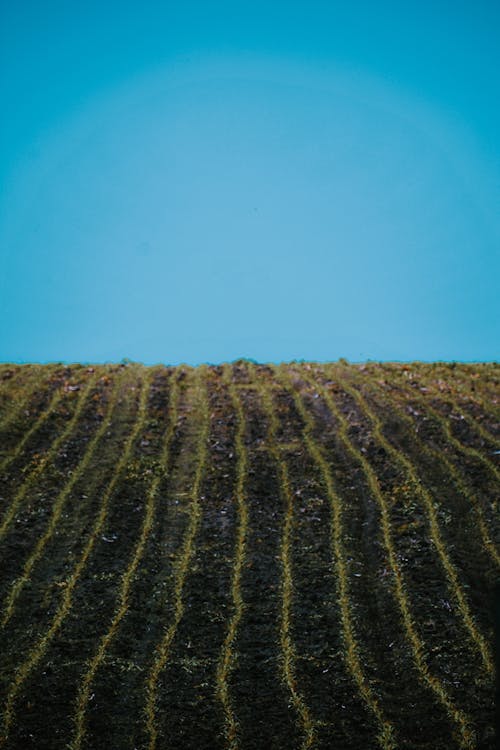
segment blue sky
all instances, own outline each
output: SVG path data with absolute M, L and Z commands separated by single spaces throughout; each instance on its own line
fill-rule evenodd
M 17 362 L 138 360 L 146 363 L 219 362 L 246 356 L 261 361 L 351 359 L 480 361 L 498 359 L 500 278 L 499 146 L 500 136 L 500 6 L 493 2 L 259 2 L 114 2 L 39 2 L 1 3 L 0 170 L 0 360 Z

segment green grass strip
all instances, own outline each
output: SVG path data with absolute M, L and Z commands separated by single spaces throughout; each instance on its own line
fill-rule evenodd
M 405 423 L 417 444 L 419 451 L 430 456 L 445 466 L 457 490 L 472 506 L 476 515 L 477 523 L 484 547 L 496 565 L 500 567 L 500 555 L 491 538 L 481 506 L 477 498 L 471 490 L 466 486 L 463 475 L 455 465 L 446 455 L 443 451 L 436 450 L 419 439 L 414 429 L 415 425 L 414 421 L 403 411 L 405 402 L 400 400 L 400 396 L 395 395 L 392 390 L 390 404 L 395 410 L 401 420 Z M 371 384 L 381 396 L 387 397 L 386 392 L 370 377 Z
M 24 435 L 12 452 L 0 461 L 0 472 L 4 472 L 8 467 L 21 453 L 24 447 L 28 441 L 40 428 L 44 424 L 66 394 L 61 388 L 58 388 L 53 395 L 46 409 L 40 414 L 31 427 Z
M 72 573 L 66 580 L 60 604 L 47 631 L 38 640 L 25 659 L 17 669 L 15 676 L 7 691 L 7 695 L 3 713 L 3 729 L 0 738 L 0 747 L 4 747 L 8 741 L 10 732 L 15 719 L 15 708 L 18 696 L 24 684 L 44 655 L 49 645 L 57 633 L 72 607 L 73 593 L 107 519 L 110 499 L 128 463 L 133 447 L 138 436 L 143 429 L 146 419 L 147 399 L 150 376 L 147 370 L 142 380 L 138 414 L 134 425 L 118 461 L 112 478 L 103 496 L 100 509 L 82 553 Z
M 444 398 L 436 391 L 436 398 L 439 398 L 441 402 L 449 406 L 452 412 L 458 412 L 468 425 L 472 432 L 476 433 L 486 442 L 498 448 L 500 447 L 500 440 L 494 435 L 480 422 L 465 410 L 461 407 L 465 405 L 455 397 L 450 397 Z M 473 403 L 477 407 L 481 408 L 483 412 L 488 412 L 488 408 L 483 399 L 479 400 L 471 397 L 467 400 Z
M 395 370 L 382 363 L 381 366 L 384 372 L 389 373 L 391 380 L 394 379 L 394 374 L 399 375 L 401 386 L 405 391 L 419 402 L 427 405 L 429 398 L 432 396 L 437 399 L 442 403 L 448 405 L 453 411 L 457 411 L 472 431 L 476 433 L 486 441 L 498 448 L 500 445 L 500 441 L 476 419 L 466 411 L 462 409 L 462 404 L 455 398 L 450 395 L 446 396 L 438 387 L 435 381 L 430 378 L 428 369 L 418 369 L 419 378 L 425 388 L 427 388 L 427 392 L 423 392 L 419 389 L 409 387 L 409 381 L 405 378 L 401 378 L 401 371 Z M 485 412 L 491 411 L 492 407 L 488 406 L 486 402 L 483 398 L 469 394 L 465 397 L 461 394 L 466 402 L 474 404 L 480 408 Z M 436 409 L 431 410 L 440 415 L 435 418 L 447 421 Z M 457 391 L 456 384 L 454 384 Z
M 224 714 L 225 726 L 225 734 L 228 750 L 239 750 L 238 724 L 234 708 L 229 691 L 229 680 L 231 673 L 235 666 L 236 660 L 233 649 L 236 636 L 244 611 L 244 604 L 241 592 L 241 580 L 243 567 L 245 561 L 249 516 L 245 493 L 245 488 L 248 466 L 247 450 L 245 444 L 246 422 L 244 410 L 238 391 L 233 382 L 231 366 L 224 365 L 223 378 L 231 399 L 232 407 L 237 419 L 237 430 L 235 438 L 235 451 L 237 459 L 237 474 L 234 495 L 238 513 L 238 529 L 235 543 L 234 562 L 231 585 L 231 593 L 233 605 L 233 613 L 229 623 L 218 664 L 216 680 L 216 694 L 222 705 Z
M 373 425 L 373 433 L 378 442 L 397 464 L 404 469 L 416 494 L 421 500 L 427 515 L 432 542 L 437 552 L 448 581 L 450 593 L 456 602 L 464 625 L 473 646 L 478 652 L 488 675 L 492 676 L 494 672 L 493 660 L 488 646 L 472 617 L 465 595 L 460 584 L 456 570 L 448 555 L 445 544 L 442 538 L 434 500 L 421 482 L 412 463 L 404 453 L 393 445 L 384 435 L 382 422 L 369 406 L 359 390 L 350 386 L 337 370 L 335 376 L 342 389 L 358 404 L 361 411 Z
M 17 386 L 17 378 L 15 383 L 8 382 L 5 387 L 9 404 L 8 408 L 4 412 L 0 421 L 0 430 L 5 433 L 12 424 L 26 408 L 36 390 L 47 386 L 42 386 L 43 380 L 50 375 L 54 368 L 47 366 L 23 366 L 29 369 L 27 382 L 22 382 L 21 387 Z
M 278 468 L 280 480 L 280 487 L 285 506 L 285 518 L 283 528 L 280 553 L 282 572 L 282 598 L 280 636 L 282 678 L 289 691 L 293 705 L 301 723 L 304 736 L 301 748 L 307 750 L 313 746 L 317 740 L 317 722 L 313 720 L 310 710 L 297 686 L 295 667 L 297 656 L 291 633 L 291 617 L 293 593 L 293 578 L 291 541 L 292 535 L 294 511 L 293 506 L 293 495 L 290 483 L 287 464 L 280 451 L 276 438 L 279 428 L 279 422 L 273 404 L 272 397 L 263 380 L 258 380 L 259 391 L 265 414 L 268 420 L 268 433 L 267 442 L 269 452 Z M 255 367 L 249 363 L 252 380 L 256 381 Z
M 387 718 L 364 673 L 360 656 L 360 647 L 356 634 L 351 610 L 346 557 L 343 540 L 343 502 L 335 487 L 331 470 L 321 448 L 314 438 L 314 421 L 311 415 L 306 409 L 301 396 L 293 386 L 289 373 L 284 367 L 279 367 L 277 372 L 288 392 L 292 395 L 297 410 L 303 422 L 303 437 L 307 450 L 320 471 L 331 511 L 331 540 L 336 576 L 342 638 L 345 645 L 344 658 L 351 677 L 368 709 L 373 715 L 378 726 L 377 742 L 383 750 L 393 750 L 396 746 L 396 734 L 393 725 Z M 347 437 L 347 422 L 340 420 L 339 436 L 347 450 L 355 459 L 357 463 L 363 463 Z M 300 375 L 317 389 L 318 385 L 301 370 Z M 338 418 L 334 403 L 326 401 L 331 413 Z
M 92 683 L 99 668 L 103 662 L 105 654 L 117 632 L 121 622 L 126 615 L 129 607 L 129 596 L 136 572 L 142 558 L 146 544 L 154 524 L 157 502 L 157 494 L 160 483 L 168 474 L 170 448 L 177 422 L 179 391 L 178 381 L 174 380 L 170 394 L 169 405 L 169 423 L 165 433 L 160 459 L 160 463 L 163 468 L 163 472 L 154 476 L 146 496 L 145 513 L 140 535 L 129 564 L 122 577 L 118 595 L 118 605 L 108 630 L 102 638 L 95 654 L 89 663 L 77 696 L 75 720 L 75 734 L 69 746 L 70 750 L 80 750 L 85 736 L 86 713 L 91 693 Z
M 194 481 L 190 495 L 191 502 L 189 523 L 175 576 L 174 599 L 174 612 L 172 621 L 166 629 L 162 638 L 155 650 L 154 659 L 145 684 L 146 697 L 145 710 L 145 721 L 149 750 L 155 750 L 158 742 L 157 711 L 157 702 L 158 680 L 168 660 L 171 645 L 185 610 L 183 598 L 184 587 L 195 548 L 195 543 L 201 521 L 202 513 L 200 494 L 208 457 L 208 441 L 210 426 L 210 418 L 207 389 L 205 378 L 206 368 L 200 365 L 195 372 L 196 410 L 195 414 L 201 423 L 201 427 L 198 437 L 196 452 L 193 458 L 196 467 Z
M 107 406 L 106 414 L 99 428 L 89 442 L 82 458 L 76 469 L 72 472 L 68 481 L 59 494 L 54 503 L 48 526 L 44 534 L 39 538 L 35 547 L 25 564 L 21 575 L 13 582 L 12 587 L 6 599 L 0 624 L 2 628 L 7 624 L 14 611 L 16 601 L 29 578 L 35 565 L 42 555 L 45 548 L 55 532 L 63 510 L 73 488 L 87 468 L 99 444 L 109 427 L 112 415 L 120 392 L 119 387 L 121 383 L 120 377 L 116 377 L 111 397 Z
M 424 407 L 428 414 L 432 415 L 436 422 L 440 425 L 441 429 L 449 443 L 455 447 L 461 453 L 479 461 L 497 481 L 500 481 L 500 472 L 491 461 L 484 456 L 476 449 L 470 446 L 465 445 L 453 435 L 449 418 L 444 417 L 439 411 L 435 409 L 429 404 L 425 394 L 417 392 L 413 389 L 405 388 L 411 398 Z M 477 424 L 474 420 L 474 424 L 477 429 Z
M 440 399 L 445 403 L 451 407 L 452 411 L 458 411 L 472 431 L 477 433 L 482 439 L 496 448 L 500 448 L 500 440 L 498 439 L 476 419 L 461 408 L 461 404 L 455 399 L 450 398 L 446 399 Z
M 473 750 L 475 744 L 470 718 L 454 704 L 441 681 L 430 673 L 425 658 L 425 645 L 418 633 L 412 614 L 403 574 L 399 566 L 393 539 L 389 506 L 380 487 L 379 481 L 371 465 L 361 451 L 357 449 L 350 439 L 348 433 L 350 425 L 326 389 L 319 382 L 314 381 L 314 389 L 321 394 L 330 411 L 339 423 L 339 436 L 348 452 L 362 467 L 370 489 L 379 507 L 383 541 L 393 578 L 394 586 L 393 593 L 401 614 L 403 626 L 412 651 L 414 664 L 422 683 L 434 694 L 456 726 L 458 733 L 457 740 L 462 750 Z M 338 383 L 338 371 L 335 367 L 335 377 Z
M 60 447 L 69 437 L 77 424 L 90 392 L 97 379 L 98 374 L 94 373 L 88 380 L 83 389 L 79 392 L 75 409 L 73 414 L 66 427 L 53 442 L 50 447 L 30 473 L 15 495 L 11 503 L 8 507 L 0 526 L 0 541 L 3 539 L 16 514 L 19 507 L 28 492 L 33 486 L 35 481 L 55 457 Z M 55 394 L 51 402 L 53 405 L 59 401 L 61 396 L 60 392 Z M 42 419 L 44 415 L 42 415 L 38 421 Z

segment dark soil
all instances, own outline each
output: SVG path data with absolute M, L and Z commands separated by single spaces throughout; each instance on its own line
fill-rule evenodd
M 240 516 L 235 495 L 240 458 L 235 443 L 239 422 L 221 365 L 202 370 L 209 417 L 207 460 L 198 495 L 200 518 L 181 592 L 183 611 L 156 687 L 155 712 L 158 750 L 306 750 L 371 750 L 382 747 L 378 718 L 361 692 L 350 667 L 338 591 L 340 564 L 345 562 L 349 609 L 363 677 L 402 750 L 445 750 L 462 746 L 455 711 L 470 720 L 470 749 L 491 750 L 495 747 L 494 633 L 498 634 L 499 550 L 498 502 L 500 498 L 499 366 L 495 365 L 346 365 L 286 365 L 292 391 L 271 367 L 237 361 L 229 371 L 245 415 L 247 534 L 240 586 L 242 612 L 232 645 L 233 655 L 226 685 L 239 732 L 231 745 L 217 683 L 217 670 L 235 608 L 232 585 Z M 9 594 L 48 528 L 56 500 L 85 456 L 91 440 L 106 418 L 109 426 L 68 496 L 62 512 L 1 628 L 0 687 L 3 709 L 0 748 L 54 750 L 153 750 L 146 720 L 147 683 L 161 640 L 175 618 L 175 589 L 194 502 L 193 487 L 199 459 L 202 422 L 195 368 L 151 368 L 144 423 L 119 474 L 118 465 L 140 412 L 140 391 L 148 368 L 133 364 L 87 367 L 0 365 L 0 525 L 17 497 L 22 498 L 0 536 L 0 618 L 4 617 Z M 77 701 L 85 674 L 121 605 L 120 592 L 143 529 L 148 493 L 156 476 L 160 478 L 154 500 L 153 522 L 130 587 L 125 610 L 92 680 L 81 745 L 75 744 Z M 281 636 L 284 586 L 283 539 L 287 504 L 276 455 L 288 471 L 293 503 L 289 558 L 293 583 L 290 613 L 293 681 L 315 727 L 313 744 L 307 745 L 304 723 L 285 675 Z M 425 667 L 445 692 L 454 710 L 448 709 L 422 676 L 402 615 L 381 524 L 381 505 L 373 493 L 360 455 L 372 469 L 388 510 L 392 538 L 416 633 L 423 643 Z M 435 510 L 441 538 L 478 635 L 486 645 L 488 667 L 467 626 L 433 539 L 428 511 L 398 456 L 407 458 Z M 313 437 L 326 461 L 339 502 L 343 561 L 336 558 L 333 542 L 335 521 L 322 470 L 307 446 L 304 422 L 293 395 L 298 393 L 313 422 Z M 87 559 L 78 567 L 111 482 L 115 482 L 104 522 Z M 159 460 L 170 423 L 174 382 L 179 394 L 167 465 Z M 278 422 L 275 453 L 261 388 L 267 388 Z M 50 449 L 68 425 L 80 402 L 82 413 L 56 451 Z M 396 456 L 383 447 L 370 412 L 380 421 L 383 437 L 399 452 Z M 496 554 L 486 545 L 478 517 L 480 513 Z M 449 475 L 450 463 L 461 480 Z

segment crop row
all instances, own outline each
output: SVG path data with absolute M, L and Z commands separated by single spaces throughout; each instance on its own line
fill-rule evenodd
M 281 711 L 272 746 L 357 747 L 363 732 L 363 744 L 385 748 L 432 745 L 428 734 L 440 730 L 442 746 L 475 747 L 491 721 L 493 666 L 488 595 L 500 564 L 495 521 L 498 493 L 492 373 L 471 385 L 466 371 L 440 373 L 419 365 L 409 370 L 387 366 L 309 365 L 259 366 L 243 363 L 219 367 L 0 368 L 9 375 L 0 386 L 2 432 L 0 550 L 6 559 L 0 614 L 5 650 L 2 667 L 3 708 L 0 747 L 24 747 L 31 735 L 40 747 L 99 747 L 99 712 L 120 716 L 115 736 L 149 749 L 200 743 L 232 749 L 263 746 L 265 727 Z M 106 676 L 119 664 L 118 653 L 132 666 L 129 697 L 116 698 L 121 683 Z M 52 664 L 67 696 L 42 695 L 45 676 Z M 49 735 L 43 705 L 59 725 L 58 733 Z M 181 674 L 197 675 L 189 689 L 178 682 Z M 189 656 L 191 638 L 204 657 Z M 418 713 L 429 715 L 429 728 L 419 726 Z M 182 718 L 198 714 L 197 728 Z M 207 711 L 206 726 L 198 718 Z

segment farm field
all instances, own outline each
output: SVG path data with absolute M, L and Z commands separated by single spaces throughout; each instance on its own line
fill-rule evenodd
M 495 748 L 494 592 L 500 578 L 498 507 L 500 495 L 499 365 L 296 363 L 270 367 L 243 360 L 222 366 L 62 365 L 0 365 L 0 748 L 7 750 L 331 750 Z

